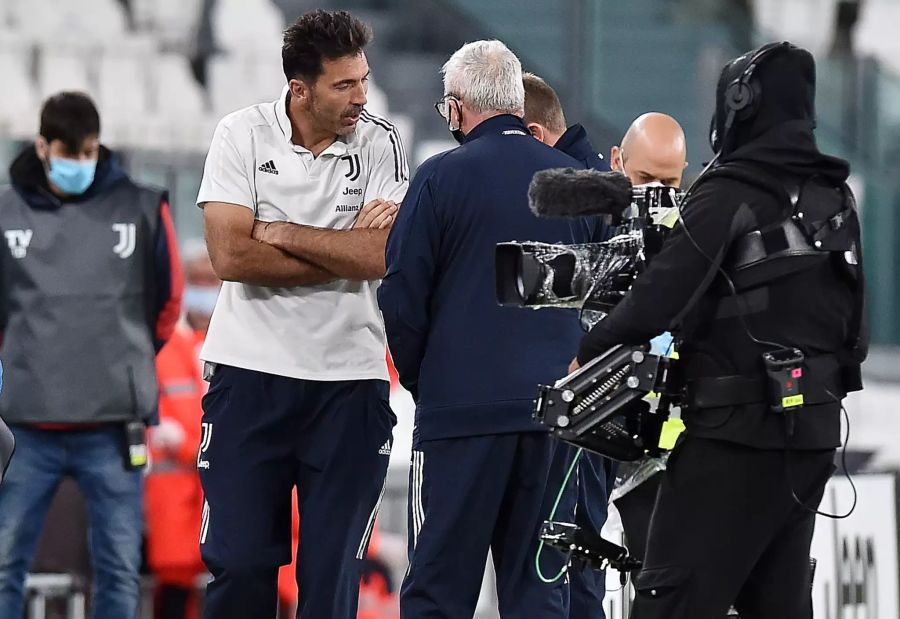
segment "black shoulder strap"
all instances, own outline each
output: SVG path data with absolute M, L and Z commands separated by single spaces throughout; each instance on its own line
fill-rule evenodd
M 734 161 L 717 165 L 701 177 L 698 181 L 698 186 L 704 182 L 713 178 L 727 178 L 748 184 L 772 195 L 779 203 L 795 205 L 799 196 L 799 185 L 789 183 L 767 170 L 763 166 Z
M 866 358 L 868 350 L 868 328 L 865 310 L 865 298 L 866 290 L 860 230 L 857 230 L 855 251 L 853 252 L 856 262 L 854 306 L 849 327 L 847 345 L 848 353 L 844 363 L 844 380 L 846 392 L 862 390 L 861 364 Z M 855 217 L 857 226 L 859 226 L 858 211 L 855 197 L 849 186 L 845 183 L 842 188 L 844 194 L 846 207 Z
M 815 241 L 820 241 L 831 231 L 848 224 L 854 225 L 854 250 L 845 255 L 835 255 L 836 259 L 846 260 L 853 274 L 854 296 L 854 306 L 850 321 L 846 346 L 842 361 L 843 381 L 847 392 L 862 390 L 860 365 L 867 355 L 868 343 L 868 332 L 865 308 L 865 282 L 858 213 L 855 198 L 847 183 L 840 186 L 844 196 L 844 207 L 834 216 L 807 230 Z M 761 166 L 745 164 L 740 162 L 728 162 L 715 167 L 699 180 L 699 184 L 711 178 L 722 177 L 738 180 L 768 193 L 791 210 L 786 213 L 789 217 L 797 205 L 802 187 L 797 183 L 774 174 Z M 857 264 L 849 263 L 854 258 Z

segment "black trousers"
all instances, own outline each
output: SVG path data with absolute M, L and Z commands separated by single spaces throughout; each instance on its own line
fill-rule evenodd
M 682 436 L 670 457 L 651 521 L 644 567 L 635 580 L 636 596 L 631 619 L 723 619 L 732 603 L 744 619 L 807 619 L 812 617 L 809 554 L 816 516 L 793 500 L 790 487 L 810 507 L 818 507 L 827 481 L 833 471 L 834 450 L 787 452 L 755 449 L 722 441 Z

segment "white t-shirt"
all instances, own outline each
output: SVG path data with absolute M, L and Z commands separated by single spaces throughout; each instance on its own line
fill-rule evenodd
M 364 111 L 354 133 L 340 138 L 317 157 L 291 141 L 291 125 L 286 112 L 287 87 L 278 100 L 237 111 L 225 117 L 217 126 L 207 158 L 197 203 L 216 202 L 234 203 L 254 210 L 260 221 L 284 221 L 332 229 L 350 229 L 361 206 L 379 197 L 400 203 L 408 187 L 408 165 L 398 132 L 388 121 Z M 377 281 L 338 280 L 328 284 L 287 288 L 271 288 L 224 281 L 201 355 L 203 360 L 277 375 L 313 380 L 387 379 L 385 334 L 376 298 Z

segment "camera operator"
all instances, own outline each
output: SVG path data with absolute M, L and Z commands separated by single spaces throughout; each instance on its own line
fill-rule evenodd
M 575 365 L 584 364 L 615 344 L 640 344 L 667 329 L 675 328 L 687 386 L 682 415 L 687 428 L 671 455 L 657 499 L 643 568 L 637 579 L 633 619 L 721 619 L 732 603 L 743 618 L 811 617 L 809 553 L 816 509 L 832 472 L 835 449 L 840 445 L 840 398 L 860 387 L 859 365 L 866 353 L 858 220 L 847 185 L 848 164 L 819 152 L 814 135 L 815 64 L 810 53 L 786 43 L 769 45 L 729 62 L 719 80 L 711 140 L 717 157 L 682 204 L 682 218 L 646 272 L 639 277 L 623 301 L 584 338 Z M 799 401 L 780 397 L 778 389 L 802 386 L 802 408 L 791 408 Z M 780 361 L 792 367 L 789 381 L 774 383 Z M 624 164 L 629 173 L 634 160 L 626 142 Z M 760 249 L 762 257 L 748 258 L 747 247 Z M 791 237 L 788 229 L 802 230 L 802 240 Z
M 462 146 L 430 158 L 419 167 L 389 235 L 386 253 L 387 272 L 378 293 L 388 341 L 401 383 L 415 396 L 416 408 L 409 512 L 410 566 L 400 594 L 402 616 L 462 618 L 474 616 L 489 548 L 496 568 L 500 614 L 504 618 L 564 618 L 568 616 L 566 578 L 557 575 L 565 559 L 558 551 L 545 548 L 540 558 L 544 580 L 534 570 L 540 525 L 548 517 L 562 481 L 550 472 L 566 468 L 557 459 L 571 459 L 571 450 L 561 447 L 532 419 L 534 386 L 562 374 L 581 333 L 574 310 L 551 309 L 532 313 L 497 306 L 493 262 L 496 244 L 514 237 L 553 243 L 585 243 L 587 232 L 565 220 L 540 220 L 529 210 L 527 192 L 536 171 L 577 165 L 573 159 L 532 139 L 522 121 L 524 97 L 520 60 L 498 40 L 467 44 L 454 53 L 444 67 L 444 94 L 436 107 Z M 559 513 L 574 510 L 574 492 L 564 496 Z

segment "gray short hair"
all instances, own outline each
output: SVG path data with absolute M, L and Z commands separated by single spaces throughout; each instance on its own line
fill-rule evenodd
M 497 112 L 515 114 L 521 116 L 524 111 L 524 91 L 521 64 L 517 56 L 498 40 L 483 40 L 465 44 L 451 56 L 442 69 L 445 94 L 452 94 L 463 100 L 478 113 Z

